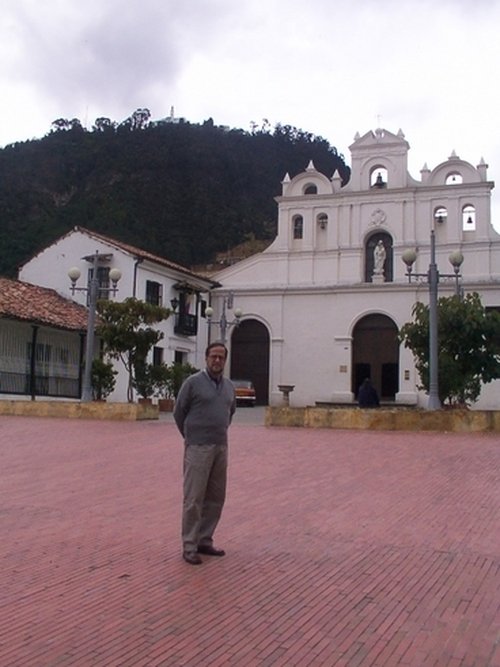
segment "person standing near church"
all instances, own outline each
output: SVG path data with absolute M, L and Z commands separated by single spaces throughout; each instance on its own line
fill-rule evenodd
M 190 376 L 184 381 L 175 403 L 174 418 L 179 431 L 184 439 L 182 534 L 183 558 L 188 564 L 197 565 L 203 563 L 200 554 L 223 557 L 226 553 L 213 545 L 213 535 L 221 516 L 226 494 L 228 451 L 228 429 L 236 408 L 235 392 L 232 382 L 223 375 L 228 352 L 226 346 L 219 341 L 208 345 L 205 354 L 206 368 Z
M 378 394 L 375 388 L 372 384 L 370 379 L 366 378 L 363 382 L 359 389 L 358 394 L 358 401 L 359 407 L 364 408 L 376 408 L 380 406 Z

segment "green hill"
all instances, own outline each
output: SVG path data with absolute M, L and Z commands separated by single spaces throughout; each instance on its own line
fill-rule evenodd
M 140 109 L 120 124 L 104 118 L 97 119 L 91 130 L 85 130 L 77 119 L 54 121 L 52 130 L 42 139 L 13 144 L 0 150 L 0 275 L 15 276 L 18 266 L 77 224 L 138 246 L 187 266 L 210 263 L 217 255 L 250 239 L 271 240 L 275 235 L 277 206 L 273 198 L 281 193 L 281 181 L 287 171 L 292 177 L 304 169 L 312 158 L 317 169 L 331 176 L 337 169 L 345 183 L 349 178 L 349 169 L 335 148 L 322 138 L 288 125 L 256 128 L 249 132 L 214 125 L 212 119 L 200 124 L 163 121 L 151 123 L 148 110 Z

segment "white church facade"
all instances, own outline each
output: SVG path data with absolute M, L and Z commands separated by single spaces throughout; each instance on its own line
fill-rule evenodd
M 411 352 L 398 342 L 398 330 L 412 318 L 412 307 L 418 300 L 428 304 L 428 281 L 409 282 L 402 256 L 407 248 L 417 252 L 413 272 L 427 274 L 430 260 L 431 230 L 434 232 L 439 279 L 439 297 L 453 294 L 458 285 L 448 256 L 457 251 L 462 252 L 461 287 L 465 292 L 479 292 L 484 307 L 500 307 L 500 237 L 491 224 L 490 200 L 493 183 L 487 179 L 487 166 L 482 158 L 477 167 L 453 154 L 431 170 L 425 164 L 417 180 L 408 173 L 408 143 L 400 130 L 397 134 L 381 129 L 355 137 L 351 152 L 351 178 L 344 187 L 337 172 L 330 177 L 317 171 L 313 163 L 293 178 L 285 176 L 278 202 L 278 226 L 276 240 L 265 250 L 211 276 L 223 286 L 211 292 L 215 322 L 230 302 L 243 311 L 242 324 L 230 328 L 228 336 L 231 355 L 229 373 L 232 377 L 248 377 L 255 382 L 259 403 L 280 404 L 283 398 L 279 385 L 293 385 L 290 406 L 351 403 L 363 378 L 370 377 L 383 401 L 398 404 L 426 406 L 428 397 L 418 389 L 419 381 Z M 500 401 L 500 380 L 485 386 L 474 408 L 497 409 Z M 218 330 L 212 324 L 212 338 Z

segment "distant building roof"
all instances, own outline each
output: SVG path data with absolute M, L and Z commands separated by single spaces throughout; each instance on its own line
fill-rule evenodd
M 74 302 L 63 297 L 54 290 L 19 281 L 0 277 L 0 318 L 13 319 L 68 330 L 82 331 L 86 330 L 87 324 L 88 312 L 86 308 Z
M 74 231 L 78 231 L 82 232 L 122 250 L 134 256 L 139 259 L 147 260 L 179 272 L 187 276 L 193 277 L 208 283 L 212 286 L 218 286 L 216 282 L 206 276 L 191 270 L 183 266 L 132 245 L 120 241 L 80 226 L 75 226 Z

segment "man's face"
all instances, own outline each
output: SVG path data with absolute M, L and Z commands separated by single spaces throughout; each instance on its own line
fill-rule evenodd
M 206 358 L 207 367 L 210 373 L 215 376 L 219 376 L 223 374 L 226 359 L 225 356 L 225 351 L 224 347 L 220 346 L 215 346 L 209 350 L 208 355 Z

